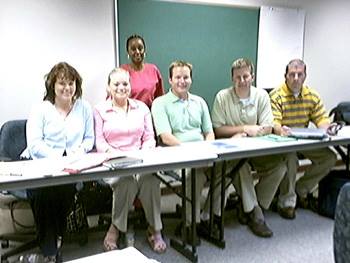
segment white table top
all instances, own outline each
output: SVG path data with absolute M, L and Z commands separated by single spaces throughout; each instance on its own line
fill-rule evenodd
M 125 262 L 140 263 L 157 263 L 158 261 L 151 259 L 148 258 L 135 248 L 133 247 L 127 247 L 127 248 L 120 250 L 116 250 L 108 252 L 98 254 L 87 257 L 85 257 L 70 261 L 67 262 L 70 263 L 102 263 L 100 262 L 107 263 Z
M 187 147 L 200 148 L 204 151 L 210 151 L 215 152 L 218 156 L 219 160 L 224 160 L 255 157 L 266 155 L 284 153 L 296 151 L 308 150 L 315 149 L 337 145 L 345 145 L 350 144 L 350 135 L 348 136 L 333 136 L 323 140 L 299 139 L 292 139 L 284 141 L 282 137 L 279 142 L 278 136 L 247 137 L 241 138 L 219 139 L 214 141 L 198 142 L 194 142 L 188 143 Z
M 26 161 L 8 162 L 0 162 L 0 190 L 8 190 L 38 187 L 41 186 L 48 186 L 83 181 L 94 180 L 118 176 L 123 176 L 141 173 L 149 173 L 156 172 L 160 170 L 168 170 L 186 168 L 192 168 L 210 166 L 217 158 L 217 154 L 212 151 L 203 151 L 197 148 L 191 148 L 179 146 L 173 147 L 158 147 L 154 149 L 143 150 L 123 153 L 127 156 L 141 158 L 144 162 L 126 167 L 112 170 L 102 166 L 84 171 L 77 174 L 69 174 L 63 170 L 67 163 L 71 161 L 69 158 L 51 159 L 42 159 Z M 80 159 L 89 158 L 89 154 L 80 156 Z
M 168 147 L 158 147 L 154 149 L 144 150 L 129 152 L 125 152 L 126 156 L 141 158 L 144 162 L 137 164 L 112 170 L 102 166 L 84 171 L 80 173 L 71 175 L 62 171 L 69 159 L 68 158 L 54 159 L 43 159 L 27 161 L 11 162 L 0 162 L 0 190 L 10 190 L 46 186 L 83 181 L 94 180 L 118 176 L 124 176 L 139 173 L 150 173 L 162 170 L 168 170 L 186 168 L 192 168 L 210 166 L 215 161 L 234 159 L 255 157 L 259 156 L 327 147 L 335 145 L 343 145 L 350 144 L 350 136 L 335 136 L 322 140 L 312 140 L 306 139 L 302 140 L 278 141 L 268 137 L 240 138 L 223 139 L 212 141 L 196 142 L 186 143 L 180 146 Z M 89 159 L 90 155 L 85 155 L 80 157 Z

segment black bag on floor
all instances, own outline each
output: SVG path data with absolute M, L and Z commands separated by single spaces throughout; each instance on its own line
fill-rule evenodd
M 92 181 L 90 182 L 84 182 L 84 186 L 79 192 L 79 196 L 83 203 L 87 215 L 97 215 L 107 213 L 111 213 L 112 209 L 112 200 L 113 192 L 108 184 L 101 181 Z
M 64 239 L 69 242 L 73 241 L 77 241 L 81 246 L 87 244 L 88 240 L 88 224 L 87 217 L 83 202 L 82 201 L 79 197 L 79 196 L 76 192 L 74 199 L 74 201 L 69 211 L 66 219 L 67 227 Z
M 318 213 L 321 215 L 335 219 L 334 218 L 335 211 L 338 195 L 340 190 L 344 184 L 350 181 L 350 176 L 346 170 L 333 170 L 319 182 L 318 205 Z

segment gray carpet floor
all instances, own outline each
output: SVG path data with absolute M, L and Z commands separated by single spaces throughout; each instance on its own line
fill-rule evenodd
M 221 249 L 203 240 L 198 248 L 198 254 L 199 262 L 228 262 L 249 263 L 253 262 L 264 263 L 298 263 L 302 262 L 315 263 L 327 263 L 334 262 L 333 255 L 333 244 L 332 240 L 333 230 L 333 220 L 321 216 L 308 210 L 298 209 L 296 219 L 290 220 L 283 219 L 276 213 L 269 211 L 266 212 L 266 219 L 274 234 L 272 238 L 260 238 L 255 236 L 247 227 L 239 224 L 234 211 L 228 211 L 225 215 L 225 231 L 226 249 Z M 154 253 L 150 248 L 146 240 L 146 231 L 143 229 L 135 229 L 131 231 L 134 235 L 134 246 L 145 255 L 160 262 L 189 262 L 188 260 L 169 245 L 169 239 L 174 236 L 174 229 L 179 222 L 179 219 L 163 218 L 164 232 L 168 246 L 166 253 L 159 255 Z M 74 242 L 64 244 L 63 249 L 63 254 L 64 262 L 78 258 L 103 252 L 102 245 L 105 231 L 89 232 L 89 240 L 87 244 L 82 246 Z M 173 196 L 166 196 L 162 198 L 162 210 L 171 211 L 179 200 Z M 90 218 L 92 222 L 96 222 L 96 218 Z
M 332 240 L 333 228 L 333 220 L 321 216 L 308 210 L 298 209 L 296 219 L 292 220 L 283 219 L 276 213 L 269 211 L 266 212 L 266 219 L 274 234 L 272 238 L 260 238 L 251 233 L 247 226 L 241 225 L 238 222 L 234 211 L 228 211 L 225 215 L 225 231 L 226 249 L 221 249 L 203 240 L 198 248 L 198 254 L 199 262 L 230 262 L 249 263 L 253 262 L 266 263 L 298 263 L 302 262 L 315 263 L 327 263 L 334 262 L 333 255 L 333 244 Z M 175 250 L 169 246 L 165 254 L 159 255 L 152 252 L 146 240 L 145 230 L 134 230 L 134 246 L 149 258 L 152 258 L 160 262 L 190 262 Z M 68 244 L 64 251 L 64 255 L 65 261 L 79 257 L 102 252 L 102 245 L 104 233 L 100 232 L 90 235 L 88 244 L 84 247 L 80 247 L 76 244 Z M 164 232 L 168 246 L 169 240 L 173 235 L 175 226 L 179 223 L 179 219 L 168 219 L 163 219 L 164 227 Z M 174 198 L 170 196 L 162 199 L 162 208 L 173 202 Z

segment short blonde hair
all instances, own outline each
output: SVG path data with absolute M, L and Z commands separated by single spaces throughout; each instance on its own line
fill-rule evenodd
M 130 75 L 128 71 L 120 67 L 116 67 L 118 68 L 115 68 L 109 73 L 108 78 L 108 85 L 109 85 L 111 80 L 111 76 L 116 73 L 123 73 L 128 75 L 129 80 L 130 82 Z

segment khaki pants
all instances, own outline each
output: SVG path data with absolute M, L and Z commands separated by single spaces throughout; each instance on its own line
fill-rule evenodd
M 223 166 L 224 162 L 217 162 L 219 163 L 215 163 L 215 167 L 211 169 L 215 169 L 213 173 L 214 179 L 213 200 L 213 206 L 212 206 L 214 214 L 220 216 L 221 214 L 221 178 Z M 231 161 L 226 161 L 226 166 L 225 173 L 227 177 L 231 172 L 238 164 L 239 160 L 229 160 Z M 205 202 L 203 210 L 204 214 L 209 215 L 210 209 L 210 198 L 209 193 L 208 195 Z M 228 187 L 231 183 L 231 178 L 226 178 L 225 183 L 225 189 L 229 188 Z M 228 195 L 228 191 L 226 190 L 225 193 L 224 205 L 225 207 L 226 203 Z M 246 162 L 243 166 L 247 165 L 247 163 Z
M 281 183 L 280 188 L 279 186 L 280 193 L 278 202 L 280 207 L 295 207 L 296 203 L 297 195 L 304 197 L 313 190 L 321 179 L 326 176 L 334 165 L 336 161 L 336 155 L 331 149 L 327 148 L 321 148 L 321 149 L 302 151 L 298 152 L 311 161 L 312 165 L 306 169 L 305 174 L 296 182 L 297 171 L 298 167 L 298 157 L 296 152 L 287 155 L 287 172 Z
M 249 159 L 238 171 L 233 182 L 235 188 L 237 192 L 241 197 L 243 205 L 243 209 L 246 213 L 252 211 L 255 206 L 260 206 L 266 209 L 268 209 L 271 203 L 281 181 L 286 171 L 285 159 L 285 155 L 271 155 L 269 156 L 263 156 Z M 215 171 L 215 184 L 216 186 L 213 193 L 213 212 L 217 215 L 221 215 L 221 211 L 220 206 L 221 202 L 220 189 L 220 183 L 221 177 L 216 175 L 220 173 L 220 167 L 223 164 L 218 164 L 218 171 Z M 226 175 L 230 173 L 237 164 L 238 160 L 227 162 Z M 259 174 L 259 182 L 254 186 L 254 179 L 250 169 L 254 168 Z M 209 197 L 208 197 L 205 205 L 204 212 L 209 212 Z M 226 189 L 232 180 L 230 178 L 226 178 L 225 183 Z M 226 204 L 227 193 L 225 197 L 224 203 Z
M 120 231 L 125 232 L 127 231 L 127 219 L 129 210 L 131 209 L 136 195 L 140 200 L 144 210 L 146 219 L 151 226 L 157 231 L 162 230 L 160 199 L 160 182 L 155 175 L 149 174 L 145 174 L 141 175 L 127 176 L 113 179 L 108 181 L 113 191 L 112 221 L 112 222 Z

